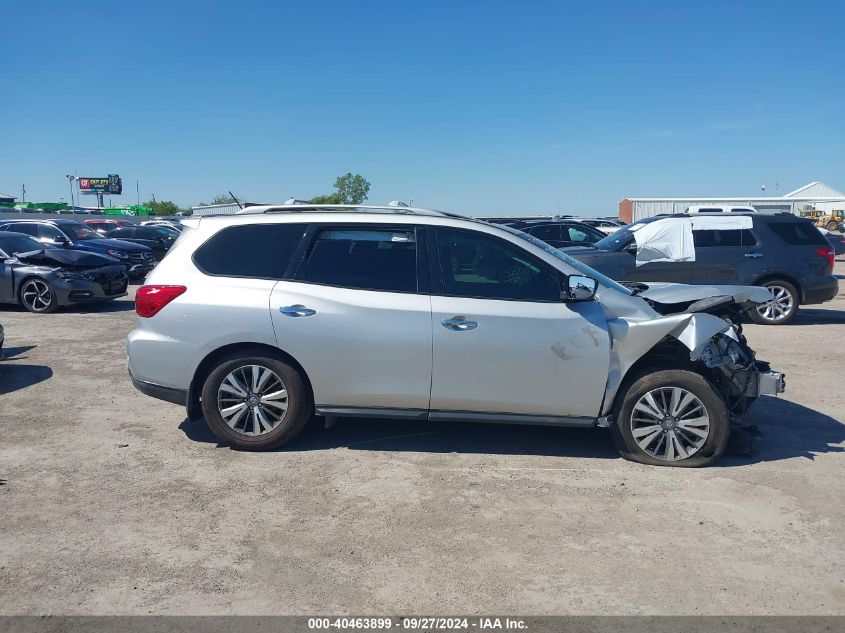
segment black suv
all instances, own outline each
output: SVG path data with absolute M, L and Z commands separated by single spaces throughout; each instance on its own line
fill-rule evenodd
M 727 228 L 722 217 L 705 214 L 683 214 L 656 216 L 636 222 L 588 247 L 566 248 L 562 250 L 615 280 L 641 282 L 667 282 L 712 285 L 756 285 L 770 288 L 774 299 L 751 315 L 754 321 L 763 324 L 785 324 L 792 321 L 800 305 L 824 303 L 835 297 L 838 291 L 838 280 L 833 276 L 834 250 L 812 223 L 788 213 L 748 213 L 743 228 Z M 694 259 L 653 261 L 638 260 L 638 244 L 647 246 L 643 239 L 635 239 L 635 233 L 651 223 L 660 222 L 668 235 L 680 227 L 664 223 L 685 221 L 692 225 L 692 242 L 694 246 Z M 656 226 L 645 232 L 654 235 Z

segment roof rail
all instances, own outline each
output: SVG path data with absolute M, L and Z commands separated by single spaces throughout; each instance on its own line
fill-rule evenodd
M 296 204 L 266 205 L 246 207 L 236 212 L 236 215 L 276 213 L 291 213 L 348 212 L 371 213 L 400 214 L 450 217 L 463 218 L 463 216 L 456 214 L 415 207 L 382 205 L 337 205 L 315 204 Z

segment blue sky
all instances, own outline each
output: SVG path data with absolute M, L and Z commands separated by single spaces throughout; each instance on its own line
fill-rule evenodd
M 1 2 L 4 37 L 0 38 L 0 191 L 18 196 L 24 182 L 32 200 L 53 200 L 69 195 L 65 173 L 96 177 L 119 172 L 127 194 L 112 201 L 131 203 L 139 179 L 141 195 L 189 205 L 230 189 L 252 201 L 271 202 L 329 192 L 337 174 L 358 171 L 372 182 L 371 203 L 413 199 L 415 204 L 479 215 L 559 211 L 580 214 L 615 214 L 617 200 L 627 196 L 751 195 L 764 183 L 781 194 L 815 179 L 845 189 L 845 4 L 839 0 L 800 2 L 295 2 Z

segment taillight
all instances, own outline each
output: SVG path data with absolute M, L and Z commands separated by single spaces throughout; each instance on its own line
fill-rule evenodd
M 833 248 L 820 248 L 815 251 L 820 256 L 826 258 L 832 270 L 835 264 L 835 254 Z
M 140 287 L 136 292 L 135 306 L 136 312 L 140 317 L 149 318 L 155 315 L 169 303 L 187 290 L 186 286 L 174 285 L 146 285 Z

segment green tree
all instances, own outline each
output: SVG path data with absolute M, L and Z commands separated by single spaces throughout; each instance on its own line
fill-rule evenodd
M 367 199 L 369 190 L 371 185 L 364 177 L 359 174 L 354 174 L 347 172 L 346 174 L 338 177 L 335 182 L 334 186 L 336 191 L 330 194 L 325 194 L 314 197 L 309 202 L 313 204 L 344 204 L 355 205 L 360 204 Z
M 142 203 L 146 206 L 152 209 L 153 215 L 160 216 L 173 216 L 183 211 L 177 204 L 171 201 L 159 201 L 152 200 Z
M 317 196 L 308 201 L 313 204 L 329 204 L 333 205 L 338 204 L 344 204 L 343 200 L 339 193 L 334 193 L 330 194 L 326 194 Z
M 360 204 L 367 199 L 369 190 L 371 185 L 364 177 L 359 174 L 354 175 L 348 171 L 345 175 L 338 177 L 334 185 L 337 192 L 345 204 Z

